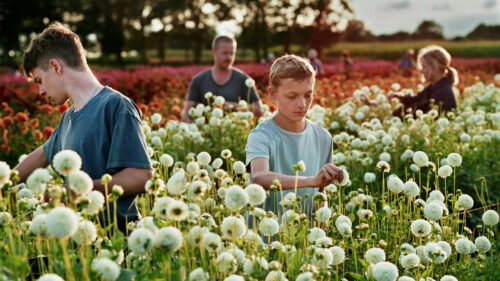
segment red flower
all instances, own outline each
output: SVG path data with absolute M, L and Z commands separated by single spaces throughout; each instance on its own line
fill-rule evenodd
M 39 120 L 36 118 L 32 119 L 31 118 L 30 123 L 31 127 L 34 129 L 38 128 L 39 124 Z
M 25 113 L 21 112 L 20 112 L 16 114 L 15 119 L 17 122 L 24 123 L 28 121 L 29 119 L 29 118 Z
M 46 114 L 48 114 L 52 113 L 53 109 L 51 105 L 47 104 L 43 104 L 41 107 L 41 111 Z
M 43 132 L 43 136 L 45 141 L 47 141 L 50 137 L 53 132 L 54 132 L 54 128 L 49 126 L 45 126 L 47 127 L 44 127 Z
M 3 125 L 6 129 L 7 128 L 14 123 L 14 121 L 12 117 L 8 116 L 7 116 L 5 117 L 4 117 L 2 121 L 3 121 Z
M 69 105 L 65 103 L 65 104 L 61 105 L 60 104 L 58 108 L 59 112 L 63 113 L 67 110 L 69 109 Z

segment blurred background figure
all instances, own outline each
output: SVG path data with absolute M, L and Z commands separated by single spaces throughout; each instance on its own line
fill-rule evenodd
M 414 50 L 412 49 L 408 49 L 404 56 L 401 58 L 398 65 L 400 70 L 404 76 L 410 76 L 412 75 L 412 71 L 416 68 L 416 66 L 414 58 Z
M 343 67 L 343 73 L 346 77 L 346 79 L 349 79 L 350 77 L 350 72 L 352 68 L 353 62 L 353 61 L 350 56 L 350 54 L 347 50 L 343 50 L 341 53 L 341 60 Z
M 324 74 L 324 70 L 323 65 L 319 58 L 318 57 L 318 52 L 314 49 L 310 49 L 307 54 L 309 61 L 318 75 L 320 75 Z

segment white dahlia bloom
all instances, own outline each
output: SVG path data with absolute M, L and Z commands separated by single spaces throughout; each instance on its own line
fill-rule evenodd
M 426 153 L 422 151 L 418 151 L 414 153 L 413 157 L 413 161 L 420 167 L 425 167 L 429 161 L 429 159 Z
M 228 252 L 223 252 L 218 255 L 218 256 L 216 260 L 217 269 L 221 272 L 226 275 L 229 274 L 236 272 L 238 266 L 236 258 L 230 253 Z
M 313 273 L 309 272 L 305 272 L 300 274 L 299 274 L 296 279 L 296 281 L 315 281 L 316 279 L 314 277 Z
M 257 257 L 252 255 L 251 257 L 246 259 L 244 263 L 243 269 L 245 274 L 249 275 L 247 276 L 251 276 L 256 272 L 257 272 L 261 269 L 265 271 L 267 271 L 269 267 L 268 264 L 267 260 L 263 257 Z
M 373 270 L 373 277 L 374 277 L 376 281 L 395 281 L 399 275 L 398 270 L 398 268 L 393 264 L 389 262 L 381 262 L 374 265 Z
M 484 236 L 480 236 L 475 239 L 475 246 L 477 251 L 481 253 L 484 253 L 489 251 L 491 247 L 491 243 L 488 238 Z
M 67 238 L 72 236 L 77 231 L 78 227 L 78 217 L 72 209 L 65 207 L 58 207 L 51 210 L 47 215 L 47 229 L 48 233 L 58 238 Z
M 345 223 L 350 227 L 352 227 L 352 223 L 350 219 L 348 219 L 350 218 L 344 215 L 340 215 L 339 218 L 338 216 L 335 222 L 336 227 L 339 228 L 339 226 L 341 223 Z
M 89 204 L 88 205 L 82 212 L 89 215 L 94 215 L 98 213 L 104 206 L 105 200 L 104 196 L 101 192 L 97 191 L 91 191 L 87 196 L 89 200 Z
M 161 114 L 157 113 L 155 113 L 151 116 L 151 120 L 152 124 L 156 124 L 160 123 L 162 118 Z
M 444 202 L 445 199 L 444 196 L 441 191 L 437 190 L 434 190 L 430 192 L 427 202 L 437 201 L 442 202 Z
M 424 213 L 425 217 L 429 220 L 437 221 L 438 220 L 442 217 L 443 213 L 443 208 L 436 202 L 429 202 L 424 208 Z
M 311 263 L 316 266 L 321 268 L 325 268 L 332 264 L 333 260 L 333 256 L 330 250 L 321 248 L 316 248 L 313 254 L 313 258 Z
M 209 279 L 209 275 L 208 273 L 204 271 L 202 267 L 198 267 L 189 274 L 188 279 L 190 281 L 207 281 L 211 279 Z
M 221 226 L 221 232 L 225 237 L 230 238 L 238 239 L 242 237 L 246 232 L 246 225 L 243 219 L 233 216 L 229 216 L 223 219 Z
M 170 178 L 167 183 L 167 188 L 168 192 L 174 195 L 180 195 L 185 192 L 187 188 L 185 172 L 181 169 L 171 177 Z M 191 163 L 195 163 L 196 165 L 198 164 L 194 162 L 190 162 Z
M 451 166 L 447 165 L 444 165 L 440 167 L 438 171 L 438 175 L 442 178 L 446 178 L 452 174 L 453 172 L 453 170 Z
M 167 168 L 172 166 L 174 163 L 174 159 L 168 154 L 162 154 L 159 160 L 161 164 L 167 167 Z
M 222 243 L 221 241 L 221 237 L 218 235 L 214 233 L 210 232 L 207 232 L 203 234 L 202 239 L 203 244 L 205 248 L 206 249 L 210 252 L 217 252 L 220 248 Z
M 320 228 L 315 227 L 311 229 L 310 229 L 309 233 L 307 237 L 307 238 L 310 243 L 314 243 L 317 240 L 321 238 L 326 237 L 326 234 L 324 230 Z
M 255 86 L 255 82 L 254 79 L 253 79 L 249 77 L 249 79 L 248 77 L 245 81 L 245 85 L 249 88 L 253 88 Z
M 265 279 L 265 281 L 288 281 L 285 274 L 280 270 L 274 270 L 269 272 Z
M 158 227 L 156 225 L 153 217 L 148 216 L 141 219 L 137 224 L 137 228 L 145 228 L 149 230 L 154 234 L 158 231 Z
M 451 165 L 452 167 L 456 167 L 460 166 L 462 162 L 462 158 L 459 154 L 455 153 L 452 153 L 448 155 L 447 160 L 448 165 Z
M 408 180 L 404 185 L 403 190 L 405 194 L 409 197 L 414 197 L 418 196 L 420 192 L 420 188 L 419 187 L 413 180 Z
M 448 257 L 451 255 L 452 251 L 452 249 L 449 243 L 445 241 L 438 241 L 436 244 L 445 252 Z
M 48 183 L 52 178 L 52 177 L 49 172 L 45 169 L 41 168 L 37 168 L 33 173 L 29 175 L 26 181 L 27 186 L 34 195 L 39 195 L 43 193 L 45 189 L 46 183 Z
M 364 174 L 364 179 L 365 183 L 371 183 L 375 181 L 376 177 L 376 175 L 374 173 L 368 172 Z
M 415 279 L 411 277 L 406 276 L 402 276 L 398 278 L 398 281 L 415 281 Z
M 326 207 L 321 207 L 316 213 L 316 220 L 321 223 L 323 223 L 327 222 L 330 218 L 332 214 L 332 210 L 330 208 Z
M 332 182 L 335 184 L 339 186 L 343 186 L 347 185 L 350 181 L 349 179 L 349 175 L 347 171 L 344 169 L 342 169 L 343 174 L 343 178 L 341 182 L 338 182 L 336 179 Z
M 263 218 L 259 225 L 259 230 L 263 236 L 272 236 L 278 233 L 279 231 L 279 224 L 275 219 L 271 218 Z
M 2 161 L 0 161 L 0 187 L 1 187 L 9 181 L 11 170 L 9 166 L 6 162 Z
M 36 280 L 39 281 L 63 281 L 65 280 L 56 274 L 50 273 L 46 273 L 48 274 L 45 274 L 38 279 Z
M 406 269 L 410 269 L 415 267 L 419 265 L 420 261 L 420 258 L 415 254 L 407 254 L 409 255 L 405 255 L 401 260 L 401 263 L 402 267 Z
M 34 218 L 29 226 L 29 230 L 35 235 L 40 236 L 44 238 L 48 236 L 47 225 L 47 214 L 41 214 L 39 215 L 38 215 Z
M 246 168 L 244 163 L 240 161 L 235 161 L 233 165 L 233 169 L 236 174 L 240 174 L 240 175 L 245 173 L 246 169 Z
M 154 235 L 149 229 L 143 228 L 137 228 L 129 235 L 128 240 L 128 246 L 131 251 L 136 255 L 141 256 L 149 252 L 152 248 L 154 244 Z
M 439 264 L 445 262 L 448 257 L 447 253 L 439 244 L 430 242 L 426 245 L 424 249 L 425 254 L 426 258 L 434 263 Z
M 183 243 L 183 234 L 179 229 L 175 227 L 170 226 L 168 227 L 163 227 L 156 232 L 154 239 L 154 243 L 155 247 L 163 249 L 169 252 L 174 252 L 178 251 L 181 247 Z
M 265 201 L 266 197 L 266 192 L 263 187 L 257 184 L 251 184 L 244 188 L 248 195 L 250 205 L 255 206 L 262 204 Z
M 473 248 L 471 246 L 471 241 L 466 238 L 462 238 L 458 240 L 457 240 L 455 244 L 455 247 L 458 253 L 461 254 L 465 255 L 469 254 L 473 252 Z
M 234 210 L 238 210 L 242 208 L 247 204 L 249 200 L 249 196 L 248 193 L 243 190 L 240 186 L 236 185 L 233 185 L 227 189 L 225 196 L 225 205 L 229 208 Z
M 416 219 L 418 220 L 413 221 L 411 225 L 411 230 L 414 235 L 418 237 L 424 237 L 430 234 L 432 227 L 430 223 L 428 221 L 420 219 Z
M 388 180 L 387 184 L 390 191 L 397 194 L 403 191 L 404 185 L 403 181 L 396 175 L 390 175 L 388 179 Z
M 80 221 L 78 228 L 76 232 L 72 237 L 75 242 L 80 245 L 89 245 L 93 243 L 97 238 L 97 231 L 95 225 L 90 221 L 82 221 L 81 223 Z
M 117 279 L 118 279 L 121 270 L 120 268 L 115 262 L 108 258 L 98 258 L 93 261 L 92 265 L 92 269 L 96 271 L 104 280 L 113 281 Z
M 193 162 L 189 162 L 186 166 L 186 172 L 190 175 L 196 175 L 200 168 L 198 163 L 191 161 Z
M 345 258 L 345 254 L 344 250 L 341 247 L 335 246 L 331 248 L 330 249 L 333 258 L 332 263 L 334 265 L 338 265 L 344 262 Z
M 464 194 L 460 196 L 459 195 L 458 201 L 458 203 L 457 201 L 459 207 L 462 208 L 469 210 L 470 209 L 473 207 L 474 202 L 471 196 L 467 195 L 468 194 Z
M 441 277 L 440 281 L 458 281 L 458 279 L 453 276 L 449 275 L 443 275 L 445 276 Z
M 60 174 L 64 176 L 69 176 L 72 172 L 77 171 L 81 169 L 82 162 L 80 156 L 75 152 L 71 150 L 62 150 L 55 155 L 53 159 L 53 166 L 56 171 Z
M 498 223 L 499 221 L 499 216 L 497 212 L 493 210 L 488 210 L 483 214 L 482 219 L 483 223 L 486 225 L 492 226 Z
M 84 195 L 92 191 L 93 187 L 93 182 L 89 175 L 83 171 L 79 170 L 80 171 L 75 171 L 71 173 L 68 177 L 68 186 L 78 195 Z
M 220 158 L 216 158 L 212 163 L 212 167 L 215 169 L 219 169 L 223 164 L 223 160 Z
M 203 165 L 205 166 L 209 164 L 210 164 L 211 158 L 210 154 L 206 152 L 200 152 L 197 156 L 197 161 Z
M 383 250 L 380 248 L 372 248 L 368 250 L 367 250 L 364 257 L 366 262 L 375 264 L 386 260 L 386 256 L 384 250 Z
M 173 220 L 177 221 L 181 221 L 186 219 L 189 213 L 189 209 L 188 205 L 181 201 L 177 200 L 173 200 L 169 202 L 168 203 L 166 210 L 166 214 L 167 218 Z

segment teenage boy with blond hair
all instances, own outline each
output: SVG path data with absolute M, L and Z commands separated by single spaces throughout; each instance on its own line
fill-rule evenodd
M 308 193 L 308 199 L 302 203 L 303 210 L 306 214 L 310 214 L 314 208 L 312 198 L 318 191 L 335 180 L 342 181 L 343 174 L 341 169 L 332 164 L 333 145 L 331 136 L 327 130 L 305 118 L 313 99 L 315 79 L 315 72 L 310 63 L 304 59 L 294 55 L 285 55 L 276 60 L 271 67 L 269 92 L 272 99 L 277 102 L 277 112 L 273 118 L 265 121 L 252 130 L 248 138 L 246 148 L 246 164 L 250 165 L 252 182 L 261 185 L 268 190 L 275 179 L 279 180 L 283 191 L 271 192 L 271 196 L 266 198 L 265 209 L 270 210 L 277 214 L 278 210 L 283 213 L 280 204 L 283 196 L 290 192 L 294 192 L 296 179 L 292 166 L 302 160 L 305 164 L 306 170 L 300 173 L 297 183 L 297 196 L 303 196 Z
M 59 23 L 54 23 L 41 33 L 34 37 L 24 54 L 23 65 L 25 75 L 39 85 L 39 94 L 47 97 L 57 104 L 64 104 L 69 98 L 73 104 L 63 115 L 58 126 L 46 143 L 32 152 L 15 168 L 18 172 L 22 182 L 37 168 L 44 168 L 52 164 L 54 155 L 65 149 L 70 149 L 78 153 L 82 160 L 82 168 L 93 180 L 93 189 L 105 193 L 101 178 L 105 174 L 112 174 L 112 180 L 108 186 L 119 185 L 123 187 L 123 194 L 117 201 L 117 220 L 119 229 L 125 232 L 126 222 L 139 219 L 136 201 L 137 194 L 144 192 L 145 184 L 152 176 L 152 170 L 146 150 L 146 145 L 141 123 L 141 112 L 133 101 L 107 86 L 102 86 L 90 69 L 86 61 L 85 52 L 77 35 Z M 114 209 L 110 207 L 112 214 Z

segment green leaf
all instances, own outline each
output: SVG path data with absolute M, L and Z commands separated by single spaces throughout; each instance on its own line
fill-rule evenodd
M 118 281 L 131 281 L 135 279 L 136 275 L 137 274 L 133 271 L 126 269 L 122 268 L 120 272 L 120 274 L 117 280 Z
M 365 280 L 364 276 L 360 274 L 356 273 L 349 272 L 351 273 L 348 274 L 356 280 Z

